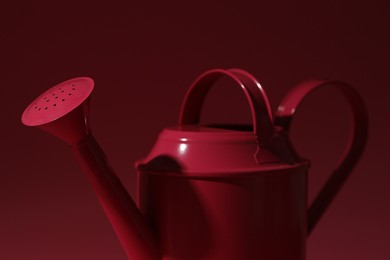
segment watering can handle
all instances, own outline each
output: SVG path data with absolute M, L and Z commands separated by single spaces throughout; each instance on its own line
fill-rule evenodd
M 291 90 L 283 100 L 278 108 L 275 118 L 275 124 L 287 131 L 289 130 L 291 122 L 296 110 L 304 99 L 315 90 L 320 88 L 333 86 L 340 90 L 347 100 L 352 109 L 353 119 L 353 127 L 351 137 L 343 156 L 341 160 L 309 208 L 308 213 L 308 234 L 310 234 L 317 223 L 343 185 L 361 156 L 366 143 L 368 132 L 368 115 L 363 100 L 353 87 L 347 84 L 339 81 L 318 80 L 310 80 L 299 84 Z
M 182 104 L 179 120 L 179 125 L 192 124 L 198 124 L 200 119 L 201 110 L 207 93 L 217 80 L 224 76 L 227 76 L 232 79 L 242 88 L 249 103 L 253 121 L 253 130 L 257 137 L 259 147 L 267 147 L 268 142 L 270 141 L 273 133 L 273 122 L 272 113 L 268 99 L 263 89 L 257 80 L 250 74 L 244 70 L 236 69 L 230 69 L 226 70 L 220 69 L 213 69 L 201 74 L 192 84 L 186 94 Z

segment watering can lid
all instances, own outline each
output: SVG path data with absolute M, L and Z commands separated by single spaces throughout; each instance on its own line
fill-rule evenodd
M 236 130 L 225 128 L 207 126 L 191 125 L 166 127 L 160 134 L 153 148 L 147 157 L 137 162 L 136 166 L 140 171 L 165 175 L 170 174 L 197 177 L 219 177 L 237 175 L 257 172 L 268 172 L 297 166 L 297 164 L 288 164 L 270 149 L 259 147 L 257 137 L 255 133 L 251 131 Z
M 196 142 L 252 142 L 256 143 L 257 138 L 250 125 L 180 125 L 176 126 L 167 127 L 162 131 L 161 136 L 172 141 L 187 142 L 195 141 Z

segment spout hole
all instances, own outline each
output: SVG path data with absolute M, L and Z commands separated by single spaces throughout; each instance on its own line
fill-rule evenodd
M 49 107 L 45 107 L 45 110 L 49 109 L 47 108 Z
M 72 90 L 75 90 L 75 88 L 72 88 Z
M 37 110 L 41 110 L 41 108 L 40 108 Z
M 58 99 L 58 96 L 54 97 L 57 99 Z
M 65 101 L 65 99 L 62 99 L 62 101 Z
M 67 95 L 71 96 L 73 94 L 70 93 Z
M 53 104 L 54 108 L 56 105 L 57 104 Z

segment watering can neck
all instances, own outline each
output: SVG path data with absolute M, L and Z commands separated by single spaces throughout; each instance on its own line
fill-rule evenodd
M 83 171 L 90 182 L 97 196 L 97 197 L 127 254 L 130 258 L 150 260 L 160 259 L 160 249 L 155 234 L 136 205 L 126 189 L 121 182 L 110 165 L 105 154 L 91 133 L 89 132 L 84 139 L 71 146 L 74 154 L 78 160 Z

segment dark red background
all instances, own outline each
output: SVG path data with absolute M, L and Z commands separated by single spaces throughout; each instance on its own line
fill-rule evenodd
M 75 76 L 89 76 L 95 79 L 96 87 L 93 97 L 91 118 L 93 131 L 108 155 L 113 166 L 133 195 L 135 194 L 133 162 L 147 154 L 160 130 L 165 126 L 175 124 L 182 98 L 189 84 L 200 73 L 209 68 L 239 67 L 249 71 L 259 78 L 267 92 L 274 108 L 293 85 L 308 77 L 323 76 L 346 81 L 355 86 L 366 101 L 370 116 L 370 137 L 366 151 L 356 170 L 320 223 L 308 241 L 308 260 L 370 259 L 383 260 L 390 258 L 389 155 L 389 115 L 385 105 L 390 97 L 388 74 L 390 55 L 390 5 L 387 0 L 367 1 L 319 1 L 296 4 L 291 1 L 161 1 L 140 3 L 141 1 L 19 1 L 2 4 L 0 20 L 1 31 L 1 117 L 0 234 L 0 259 L 127 259 L 124 254 L 93 193 L 65 144 L 41 131 L 22 126 L 19 119 L 24 107 L 43 91 L 54 84 Z M 338 159 L 346 142 L 349 128 L 348 109 L 339 93 L 322 89 L 304 104 L 294 123 L 292 134 L 298 150 L 313 162 L 310 178 L 310 198 L 312 199 Z M 206 104 L 204 121 L 235 121 L 249 120 L 249 113 L 243 95 L 235 88 L 219 84 L 212 92 Z

